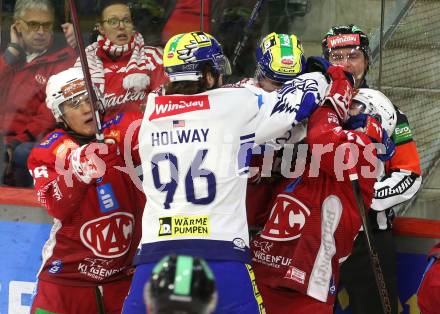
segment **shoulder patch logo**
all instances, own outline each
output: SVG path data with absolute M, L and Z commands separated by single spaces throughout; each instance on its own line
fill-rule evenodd
M 407 142 L 412 140 L 412 132 L 410 128 L 408 123 L 401 123 L 403 124 L 398 124 L 395 129 L 392 137 L 396 145 Z
M 164 117 L 171 116 L 178 114 L 201 110 L 206 110 L 210 109 L 210 105 L 209 100 L 207 95 L 191 95 L 189 96 L 160 96 L 155 98 L 155 108 L 153 112 L 149 118 L 150 121 L 156 119 Z
M 102 124 L 102 128 L 104 129 L 108 128 L 112 125 L 118 125 L 121 120 L 124 114 L 125 113 L 120 113 L 115 116 L 115 117 L 110 120 L 107 121 Z
M 49 137 L 45 140 L 40 143 L 37 147 L 42 148 L 47 148 L 51 146 L 54 142 L 64 134 L 64 132 L 52 132 Z

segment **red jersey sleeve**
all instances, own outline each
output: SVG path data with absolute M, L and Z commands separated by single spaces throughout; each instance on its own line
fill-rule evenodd
M 79 146 L 68 136 L 63 131 L 58 129 L 51 133 L 37 146 L 32 151 L 28 160 L 28 167 L 33 177 L 38 200 L 48 211 L 51 216 L 60 220 L 68 219 L 74 211 L 78 208 L 87 188 L 87 185 L 78 180 L 69 168 L 67 164 L 67 159 L 73 149 L 75 149 Z

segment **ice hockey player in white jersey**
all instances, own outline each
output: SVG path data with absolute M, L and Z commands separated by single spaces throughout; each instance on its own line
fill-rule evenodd
M 329 101 L 342 110 L 347 110 L 351 100 L 352 87 L 340 67 L 330 67 L 327 72 L 331 80 L 330 86 L 322 72 L 302 74 L 286 84 L 277 92 L 267 93 L 256 87 L 234 88 L 218 88 L 222 83 L 222 76 L 230 71 L 229 64 L 217 40 L 205 32 L 192 32 L 173 36 L 166 45 L 164 52 L 164 67 L 171 80 L 162 96 L 150 95 L 139 134 L 139 147 L 143 171 L 143 187 L 147 197 L 147 202 L 142 222 L 143 233 L 140 250 L 134 261 L 137 266 L 130 291 L 124 305 L 123 313 L 145 313 L 147 307 L 142 300 L 142 290 L 158 260 L 169 254 L 183 254 L 202 257 L 206 259 L 216 278 L 219 299 L 215 313 L 264 313 L 261 297 L 255 285 L 253 272 L 250 266 L 250 256 L 245 204 L 248 165 L 252 147 L 281 135 L 308 116 L 322 101 Z

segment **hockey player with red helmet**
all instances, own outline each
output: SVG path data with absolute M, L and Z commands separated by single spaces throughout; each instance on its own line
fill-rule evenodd
M 141 226 L 138 221 L 141 217 L 145 203 L 145 197 L 142 191 L 136 187 L 133 172 L 125 170 L 124 154 L 128 151 L 133 153 L 129 160 L 133 157 L 135 165 L 139 164 L 139 157 L 135 148 L 137 136 L 136 120 L 142 118 L 140 113 L 125 113 L 110 117 L 102 124 L 107 143 L 95 143 L 95 125 L 92 117 L 93 113 L 86 89 L 81 69 L 71 68 L 51 77 L 46 85 L 47 105 L 58 122 L 59 127 L 45 137 L 43 141 L 33 149 L 28 161 L 29 168 L 34 180 L 39 202 L 55 220 L 50 235 L 43 249 L 42 258 L 42 265 L 38 275 L 37 291 L 32 306 L 31 313 L 120 313 L 123 301 L 128 291 L 133 271 L 132 260 L 141 236 Z

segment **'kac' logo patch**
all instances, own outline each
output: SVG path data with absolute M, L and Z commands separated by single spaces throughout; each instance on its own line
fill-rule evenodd
M 197 236 L 209 236 L 210 234 L 209 220 L 208 216 L 174 216 L 172 217 L 165 217 L 159 218 L 159 231 L 158 236 L 161 237 L 165 236 L 174 237 Z
M 276 199 L 274 206 L 273 206 L 271 215 L 264 228 L 261 234 L 261 237 L 266 239 L 287 241 L 295 239 L 301 236 L 301 231 L 305 223 L 308 216 L 310 216 L 310 209 L 293 196 L 285 194 L 279 194 Z
M 155 98 L 155 107 L 153 112 L 148 119 L 151 121 L 160 118 L 195 111 L 202 110 L 206 110 L 210 109 L 210 105 L 209 100 L 207 95 L 190 95 L 188 96 L 160 96 Z
M 97 218 L 88 222 L 81 227 L 80 232 L 80 236 L 82 243 L 92 251 L 97 256 L 107 258 L 113 258 L 120 257 L 128 251 L 130 247 L 132 239 L 134 226 L 134 216 L 129 213 L 118 212 L 107 216 Z

